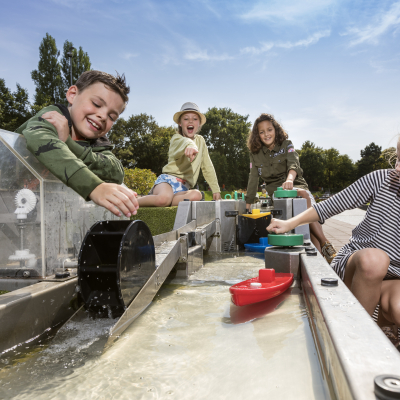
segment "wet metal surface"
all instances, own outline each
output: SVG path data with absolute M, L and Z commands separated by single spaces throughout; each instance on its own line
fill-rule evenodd
M 186 280 L 172 280 L 165 283 L 148 309 L 128 328 L 117 342 L 102 356 L 101 347 L 108 330 L 116 321 L 85 319 L 66 331 L 60 330 L 54 340 L 47 345 L 32 347 L 27 355 L 21 345 L 17 352 L 21 353 L 1 358 L 0 383 L 0 398 L 31 399 L 242 399 L 329 399 L 311 333 L 302 294 L 296 286 L 275 299 L 248 307 L 236 307 L 231 303 L 228 288 L 233 283 L 256 276 L 264 264 L 263 255 L 255 256 L 243 254 L 203 259 L 205 266 Z

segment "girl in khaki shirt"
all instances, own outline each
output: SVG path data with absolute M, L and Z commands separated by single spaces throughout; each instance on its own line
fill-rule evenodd
M 168 158 L 168 164 L 163 168 L 162 173 L 157 179 L 148 196 L 138 198 L 140 207 L 153 206 L 158 206 L 162 207 L 171 206 L 177 206 L 179 202 L 187 199 L 193 201 L 198 201 L 202 198 L 201 193 L 197 190 L 190 188 L 195 186 L 201 169 L 205 178 L 213 193 L 213 199 L 217 201 L 221 199 L 216 173 L 208 153 L 204 138 L 198 133 L 202 125 L 206 122 L 206 118 L 200 111 L 198 107 L 195 103 L 187 102 L 182 106 L 180 111 L 176 113 L 173 118 L 178 125 L 178 133 L 172 136 L 170 143 Z
M 248 147 L 250 151 L 250 158 L 251 162 L 246 201 L 246 208 L 249 209 L 251 204 L 254 200 L 258 185 L 259 175 L 264 179 L 267 185 L 267 191 L 272 194 L 280 185 L 284 189 L 297 189 L 298 195 L 306 199 L 308 208 L 315 204 L 315 200 L 309 190 L 306 182 L 302 176 L 302 170 L 292 142 L 288 139 L 288 135 L 271 114 L 262 114 L 256 120 L 248 140 Z M 310 234 L 312 242 L 316 247 L 324 256 L 329 263 L 333 260 L 337 252 L 333 245 L 328 241 L 324 234 L 321 226 L 318 222 L 310 223 Z

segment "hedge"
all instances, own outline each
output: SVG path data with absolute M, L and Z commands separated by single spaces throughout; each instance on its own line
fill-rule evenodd
M 178 206 L 172 207 L 145 207 L 139 208 L 138 213 L 130 218 L 133 220 L 141 220 L 147 224 L 153 236 L 168 232 L 173 229 L 175 219 Z

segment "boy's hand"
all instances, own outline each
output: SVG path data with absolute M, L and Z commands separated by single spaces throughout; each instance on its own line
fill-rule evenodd
M 89 198 L 97 204 L 104 207 L 117 216 L 121 216 L 121 211 L 128 218 L 132 215 L 136 215 L 139 207 L 137 200 L 137 194 L 133 191 L 120 185 L 112 183 L 102 183 L 93 190 L 89 196 Z
M 293 229 L 290 225 L 288 221 L 289 220 L 284 220 L 276 219 L 272 218 L 270 225 L 266 228 L 268 232 L 276 233 L 277 234 L 282 234 L 287 232 Z
M 194 148 L 190 147 L 187 147 L 185 150 L 185 156 L 189 158 L 191 163 L 192 162 L 193 162 L 198 152 L 199 151 Z
M 282 188 L 288 190 L 292 190 L 293 188 L 293 181 L 289 180 L 287 180 L 282 184 Z
M 62 115 L 55 111 L 50 111 L 43 114 L 42 117 L 52 124 L 56 129 L 58 134 L 59 139 L 63 141 L 65 143 L 69 136 L 69 131 L 68 120 Z

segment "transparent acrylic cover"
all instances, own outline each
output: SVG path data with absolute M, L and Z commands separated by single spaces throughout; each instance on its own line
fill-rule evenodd
M 98 220 L 109 220 L 118 219 L 113 214 L 92 202 L 87 202 L 75 192 L 60 181 L 52 174 L 27 150 L 25 138 L 17 133 L 0 130 L 0 277 L 26 278 L 31 277 L 44 277 L 53 275 L 56 268 L 62 268 L 66 259 L 76 260 L 84 236 L 91 226 Z

